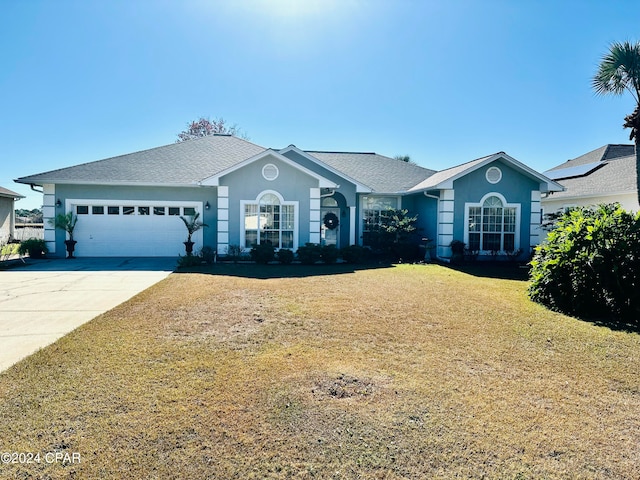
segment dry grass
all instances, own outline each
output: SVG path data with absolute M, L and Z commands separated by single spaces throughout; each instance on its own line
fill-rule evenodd
M 0 375 L 0 451 L 81 453 L 81 464 L 0 465 L 2 478 L 324 478 L 549 478 L 640 478 L 640 335 L 613 331 L 550 312 L 526 300 L 526 282 L 476 277 L 437 266 L 407 266 L 298 278 L 253 279 L 227 275 L 176 274 Z

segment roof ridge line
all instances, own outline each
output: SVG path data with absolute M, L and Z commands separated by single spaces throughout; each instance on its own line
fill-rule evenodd
M 309 153 L 330 153 L 337 154 L 335 153 L 344 154 L 355 154 L 372 155 L 376 155 L 385 156 L 383 155 L 378 154 L 375 152 L 364 152 L 342 151 L 334 151 L 314 150 L 302 150 Z M 392 157 L 387 157 L 390 158 Z

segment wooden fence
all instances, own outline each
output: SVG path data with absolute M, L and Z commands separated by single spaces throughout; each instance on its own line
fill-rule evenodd
M 15 239 L 20 241 L 32 238 L 40 239 L 44 239 L 44 224 L 40 223 L 15 223 Z

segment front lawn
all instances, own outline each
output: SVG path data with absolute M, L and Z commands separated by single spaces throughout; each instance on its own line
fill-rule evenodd
M 340 266 L 290 267 L 233 265 L 212 267 L 212 273 L 175 274 L 130 301 L 101 316 L 0 375 L 0 452 L 40 452 L 41 462 L 0 464 L 1 478 L 191 478 L 198 479 L 301 478 L 400 478 L 601 479 L 640 478 L 640 334 L 613 331 L 549 311 L 527 299 L 525 281 L 484 278 L 434 265 L 408 265 L 351 271 Z M 51 452 L 69 453 L 68 459 L 46 463 L 44 454 Z M 314 274 L 296 279 L 303 270 Z

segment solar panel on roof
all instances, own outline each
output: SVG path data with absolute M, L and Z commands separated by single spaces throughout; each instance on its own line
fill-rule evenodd
M 591 162 L 593 163 L 584 164 L 566 168 L 546 171 L 544 175 L 553 180 L 557 180 L 562 179 L 582 176 L 586 175 L 592 172 L 602 166 L 606 164 L 602 162 Z

